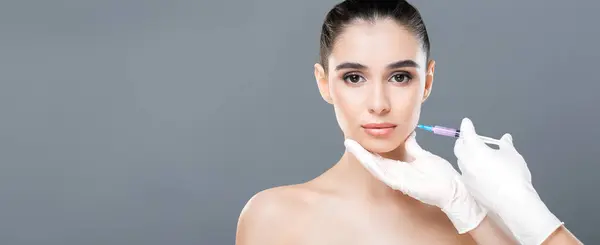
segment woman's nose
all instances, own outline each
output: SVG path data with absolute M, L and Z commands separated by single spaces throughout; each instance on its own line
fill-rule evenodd
M 372 89 L 370 101 L 368 107 L 370 113 L 377 114 L 384 114 L 389 113 L 389 112 L 391 108 L 390 101 L 386 91 L 386 87 L 384 83 L 379 83 L 372 87 L 374 88 Z

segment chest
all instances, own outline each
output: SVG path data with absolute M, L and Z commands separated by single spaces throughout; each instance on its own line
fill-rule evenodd
M 307 215 L 298 220 L 291 233 L 288 241 L 295 241 L 294 244 L 318 245 L 322 244 L 335 245 L 333 244 L 354 245 L 374 244 L 381 245 L 396 245 L 400 244 L 413 245 L 435 245 L 476 244 L 469 235 L 459 235 L 443 213 L 426 216 L 389 214 L 373 212 L 363 212 L 359 214 L 340 214 L 333 212 L 329 214 Z

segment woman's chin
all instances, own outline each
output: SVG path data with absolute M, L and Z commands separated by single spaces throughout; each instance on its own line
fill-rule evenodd
M 400 139 L 394 139 L 396 140 L 388 139 L 373 139 L 365 138 L 358 142 L 364 148 L 369 151 L 373 153 L 379 154 L 383 154 L 392 152 L 399 148 L 402 144 L 404 142 Z

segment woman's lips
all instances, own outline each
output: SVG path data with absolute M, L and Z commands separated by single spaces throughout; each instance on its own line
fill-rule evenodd
M 368 124 L 364 124 L 360 126 L 364 129 L 366 133 L 376 137 L 382 137 L 391 135 L 397 125 L 396 124 L 388 123 L 372 123 Z

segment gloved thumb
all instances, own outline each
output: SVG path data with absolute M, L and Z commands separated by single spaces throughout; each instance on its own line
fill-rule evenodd
M 464 143 L 468 145 L 483 144 L 483 143 L 477 134 L 474 126 L 472 122 L 469 118 L 464 118 L 461 123 L 460 130 L 460 138 L 464 139 Z
M 410 156 L 415 158 L 415 159 L 420 157 L 429 152 L 425 150 L 421 148 L 421 147 L 416 140 L 416 133 L 412 132 L 407 139 L 406 138 L 405 145 L 406 153 Z
M 368 151 L 364 148 L 357 142 L 351 139 L 346 139 L 344 142 L 347 151 L 354 155 L 355 158 L 370 172 L 377 177 L 381 179 L 384 175 L 384 173 L 378 165 L 379 157 L 376 155 Z

